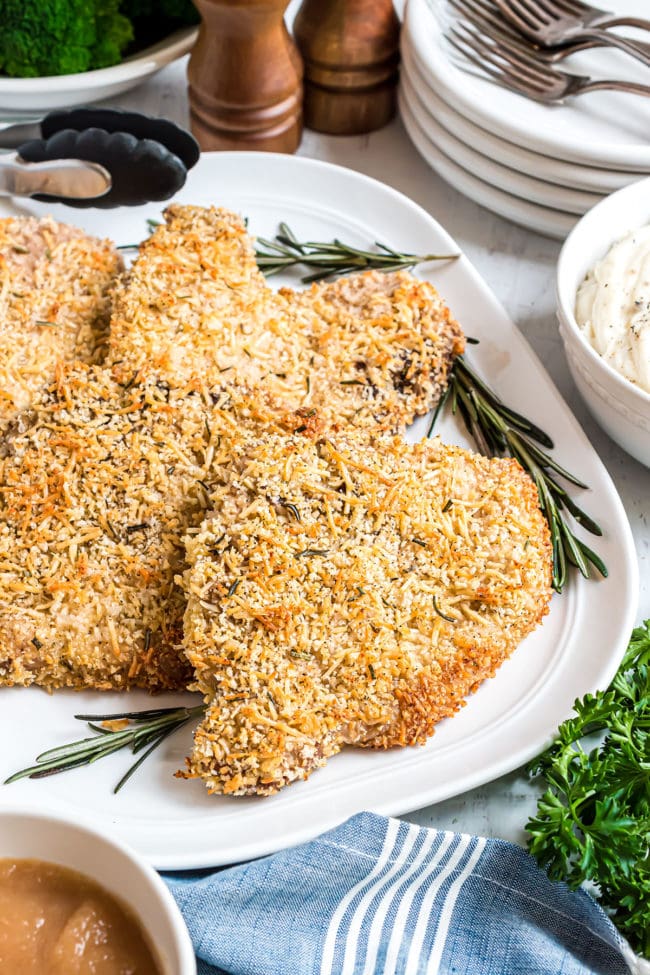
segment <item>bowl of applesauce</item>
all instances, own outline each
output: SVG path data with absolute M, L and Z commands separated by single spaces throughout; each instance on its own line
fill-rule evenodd
M 0 810 L 0 975 L 196 975 L 196 962 L 189 934 L 174 899 L 155 870 L 129 848 L 97 831 L 94 827 L 53 814 L 12 808 Z

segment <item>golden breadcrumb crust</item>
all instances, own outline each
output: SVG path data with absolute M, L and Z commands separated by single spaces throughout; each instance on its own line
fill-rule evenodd
M 31 425 L 13 432 L 8 441 L 9 454 L 0 463 L 0 683 L 97 688 L 147 687 L 151 689 L 184 688 L 189 674 L 179 651 L 184 600 L 172 579 L 183 564 L 182 534 L 192 522 L 200 520 L 206 493 L 201 484 L 205 461 L 205 410 L 200 397 L 153 382 L 125 389 L 117 385 L 105 369 L 79 366 L 60 370 L 59 380 L 29 418 Z
M 109 361 L 115 364 L 123 382 L 149 363 L 172 383 L 181 384 L 197 374 L 209 383 L 227 380 L 232 386 L 265 387 L 282 409 L 315 408 L 328 426 L 364 425 L 377 432 L 382 426 L 395 432 L 432 407 L 444 391 L 452 358 L 463 350 L 462 332 L 433 286 L 405 272 L 385 273 L 372 271 L 330 283 L 316 284 L 304 292 L 270 288 L 256 265 L 253 243 L 240 216 L 223 209 L 174 205 L 165 210 L 166 221 L 142 245 L 128 278 L 117 291 L 111 326 Z
M 232 438 L 227 479 L 212 494 L 213 511 L 198 531 L 188 534 L 184 647 L 209 708 L 197 732 L 185 775 L 203 778 L 210 792 L 267 795 L 305 776 L 348 743 L 381 748 L 425 742 L 439 720 L 453 714 L 480 682 L 489 677 L 546 614 L 551 596 L 551 544 L 533 483 L 513 459 L 490 460 L 436 440 L 411 446 L 399 438 L 386 438 L 371 446 L 356 430 L 332 436 L 278 435 Z
M 122 268 L 121 258 L 110 241 L 93 238 L 74 227 L 58 223 L 51 218 L 16 217 L 0 219 L 0 423 L 12 419 L 17 412 L 30 406 L 36 391 L 54 380 L 56 364 L 60 360 L 98 361 L 104 351 L 110 310 L 109 292 Z
M 185 568 L 183 535 L 203 519 L 212 481 L 221 479 L 221 467 L 228 465 L 230 433 L 249 427 L 255 430 L 281 431 L 261 396 L 235 399 L 226 391 L 188 385 L 180 390 L 154 375 L 120 386 L 106 369 L 79 365 L 60 366 L 57 380 L 30 411 L 13 423 L 0 458 L 0 683 L 101 689 L 139 687 L 154 690 L 184 689 L 192 675 L 181 648 L 185 596 L 173 579 Z
M 373 433 L 386 421 L 392 427 L 439 397 L 453 353 L 462 347 L 461 333 L 433 288 L 407 275 L 370 275 L 313 288 L 304 294 L 269 290 L 255 263 L 253 245 L 239 216 L 212 209 L 175 206 L 168 213 L 169 224 L 144 243 L 133 268 L 116 287 L 107 370 L 62 369 L 52 390 L 34 401 L 35 391 L 53 379 L 56 359 L 102 357 L 109 287 L 120 264 L 115 250 L 53 220 L 4 222 L 15 266 L 7 270 L 6 287 L 23 275 L 25 298 L 20 312 L 40 340 L 43 370 L 32 370 L 33 388 L 11 399 L 12 418 L 2 450 L 0 542 L 0 682 L 56 686 L 173 688 L 183 686 L 189 672 L 179 647 L 183 597 L 172 578 L 183 569 L 182 534 L 203 515 L 209 484 L 200 474 L 210 448 L 208 415 L 215 410 L 213 389 L 229 384 L 242 399 L 245 381 L 260 383 L 236 421 L 281 425 L 288 407 L 299 406 L 289 421 L 290 428 L 313 435 L 329 423 L 364 422 Z M 237 407 L 230 401 L 212 424 L 224 440 L 223 463 L 228 464 L 227 444 Z M 83 307 L 93 312 L 74 333 L 58 328 Z M 48 360 L 41 336 L 69 335 L 68 347 L 50 343 Z M 311 401 L 332 401 L 326 419 L 318 415 Z M 180 451 L 189 466 L 175 464 L 169 452 Z M 167 439 L 156 434 L 164 420 L 170 427 Z M 34 408 L 19 414 L 14 409 L 18 402 Z M 59 286 L 57 304 L 50 293 L 55 282 Z M 13 352 L 20 343 L 9 330 Z M 379 396 L 375 382 L 387 384 Z

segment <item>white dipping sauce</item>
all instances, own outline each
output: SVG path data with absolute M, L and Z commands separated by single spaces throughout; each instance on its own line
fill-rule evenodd
M 609 364 L 627 379 L 650 393 L 650 225 L 630 233 L 614 244 L 605 257 L 590 270 L 578 290 L 576 301 L 576 320 L 589 342 Z

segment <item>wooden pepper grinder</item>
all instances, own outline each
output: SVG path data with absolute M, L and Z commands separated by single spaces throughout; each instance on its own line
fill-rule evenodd
M 302 65 L 300 57 L 284 22 L 284 13 L 289 0 L 194 0 L 202 18 L 197 40 L 192 52 L 188 69 L 191 128 L 203 150 L 242 149 L 294 152 L 299 145 L 302 128 Z
M 391 0 L 304 0 L 294 22 L 294 35 L 305 64 L 305 85 L 304 108 L 305 125 L 311 129 L 332 134 L 357 134 L 371 131 L 385 125 L 395 113 L 399 55 L 399 22 Z

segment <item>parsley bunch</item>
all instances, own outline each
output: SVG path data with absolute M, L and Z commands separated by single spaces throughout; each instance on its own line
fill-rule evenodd
M 603 907 L 637 952 L 650 959 L 650 619 L 635 630 L 619 670 L 608 691 L 586 696 L 574 704 L 575 716 L 561 724 L 556 741 L 529 766 L 529 775 L 544 777 L 548 787 L 538 802 L 537 814 L 527 824 L 529 850 L 553 880 L 564 880 L 573 888 L 588 880 Z

